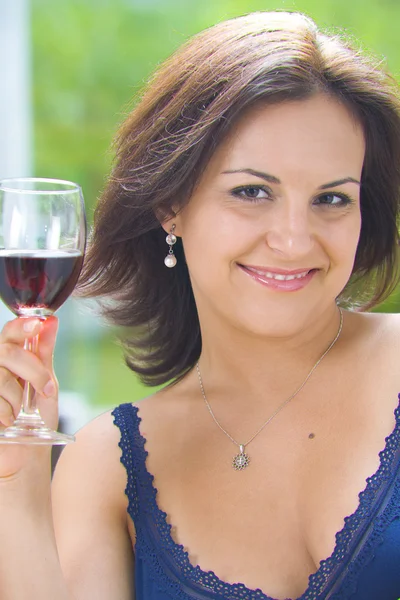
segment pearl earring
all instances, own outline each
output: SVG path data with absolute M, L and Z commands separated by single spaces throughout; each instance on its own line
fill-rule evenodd
M 170 232 L 166 237 L 166 241 L 169 246 L 170 246 L 169 251 L 167 255 L 164 260 L 164 264 L 169 268 L 173 268 L 177 264 L 177 260 L 175 254 L 174 256 L 173 246 L 176 242 L 178 238 L 174 235 L 174 231 L 177 225 L 173 224 L 171 228 Z

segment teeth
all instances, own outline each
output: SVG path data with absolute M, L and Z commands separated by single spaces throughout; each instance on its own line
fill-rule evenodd
M 259 271 L 255 269 L 249 269 L 252 271 L 260 275 L 260 276 L 269 278 L 282 281 L 287 281 L 291 280 L 304 278 L 309 272 L 310 271 L 305 271 L 305 272 L 292 275 L 286 275 L 263 271 Z

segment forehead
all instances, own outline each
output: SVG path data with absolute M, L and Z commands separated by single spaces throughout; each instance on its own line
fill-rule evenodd
M 323 180 L 329 181 L 338 176 L 360 175 L 364 158 L 365 148 L 364 134 L 361 126 L 346 107 L 333 98 L 319 94 L 305 100 L 267 105 L 261 104 L 247 112 L 232 129 L 228 136 L 221 144 L 210 161 L 209 174 L 225 169 L 236 169 L 249 167 L 266 171 L 282 179 L 285 174 L 289 175 L 312 173 Z

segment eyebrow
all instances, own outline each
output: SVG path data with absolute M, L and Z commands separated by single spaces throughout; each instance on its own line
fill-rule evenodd
M 262 172 L 249 168 L 244 169 L 230 170 L 221 172 L 224 174 L 244 173 L 255 176 L 264 180 L 270 183 L 277 184 L 278 186 L 282 182 L 276 177 L 267 173 Z M 360 181 L 352 177 L 346 177 L 322 185 L 317 188 L 322 190 L 330 188 L 335 187 L 348 183 L 353 183 L 361 185 Z

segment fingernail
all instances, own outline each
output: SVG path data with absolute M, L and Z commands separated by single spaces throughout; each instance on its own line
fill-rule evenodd
M 36 319 L 34 320 L 28 321 L 23 324 L 23 328 L 25 332 L 29 333 L 33 331 L 35 329 L 39 322 L 40 321 Z
M 46 384 L 43 389 L 43 393 L 47 396 L 51 396 L 55 394 L 56 390 L 56 388 L 53 381 L 51 380 L 49 380 Z

